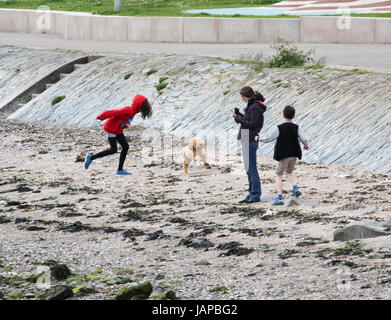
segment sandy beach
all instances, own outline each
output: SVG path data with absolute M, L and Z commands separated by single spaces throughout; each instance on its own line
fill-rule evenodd
M 205 169 L 201 162 L 191 164 L 188 177 L 183 172 L 180 152 L 186 141 L 171 137 L 170 156 L 157 141 L 142 141 L 142 131 L 158 129 L 138 127 L 126 133 L 130 147 L 125 166 L 133 175 L 115 176 L 119 154 L 94 161 L 88 170 L 83 169 L 86 152 L 96 152 L 107 148 L 108 144 L 101 128 L 54 127 L 15 120 L 0 120 L 0 128 L 2 153 L 0 167 L 0 299 L 45 299 L 45 289 L 39 287 L 36 280 L 31 280 L 40 265 L 66 265 L 72 274 L 58 280 L 50 279 L 50 288 L 69 286 L 74 294 L 68 299 L 115 299 L 121 289 L 149 281 L 154 289 L 148 299 L 161 299 L 171 290 L 180 299 L 389 299 L 391 286 L 391 262 L 390 235 L 350 241 L 333 241 L 333 231 L 355 221 L 388 221 L 391 213 L 391 176 L 348 167 L 308 163 L 304 159 L 298 162 L 296 172 L 302 192 L 300 206 L 272 206 L 270 202 L 275 194 L 275 161 L 269 157 L 258 155 L 258 162 L 263 192 L 261 204 L 238 204 L 247 193 L 247 179 L 241 155 L 231 155 L 225 162 L 209 158 L 212 169 Z M 289 197 L 290 185 L 284 179 L 285 199 Z

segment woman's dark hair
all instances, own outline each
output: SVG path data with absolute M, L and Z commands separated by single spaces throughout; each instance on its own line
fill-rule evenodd
M 295 115 L 295 111 L 294 107 L 290 106 L 286 106 L 283 111 L 283 114 L 285 118 L 289 120 L 293 119 Z
M 148 100 L 145 100 L 142 105 L 140 109 L 141 113 L 141 116 L 144 120 L 147 116 L 149 119 L 152 115 L 152 108 Z
M 261 100 L 263 103 L 265 100 L 265 99 L 261 93 L 257 91 L 254 91 L 251 87 L 247 86 L 245 86 L 240 90 L 240 94 L 245 97 L 249 99 L 256 98 L 254 99 Z
M 254 98 L 255 94 L 252 88 L 248 86 L 244 86 L 240 91 L 240 94 L 245 97 L 250 99 L 253 98 Z

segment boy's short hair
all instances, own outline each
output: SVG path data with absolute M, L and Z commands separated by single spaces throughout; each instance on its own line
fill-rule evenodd
M 293 119 L 295 115 L 295 108 L 291 106 L 290 107 L 289 105 L 284 108 L 283 113 L 284 117 L 289 120 Z

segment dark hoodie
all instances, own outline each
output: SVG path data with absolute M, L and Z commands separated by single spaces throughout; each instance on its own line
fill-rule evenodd
M 241 124 L 238 136 L 238 140 L 241 140 L 241 129 L 249 129 L 249 142 L 255 142 L 254 138 L 258 135 L 261 130 L 263 126 L 264 120 L 263 114 L 266 110 L 266 105 L 262 103 L 265 101 L 264 97 L 259 93 L 253 98 L 249 99 L 247 106 L 244 114 L 240 113 L 240 112 L 236 114 L 235 119 L 236 122 Z

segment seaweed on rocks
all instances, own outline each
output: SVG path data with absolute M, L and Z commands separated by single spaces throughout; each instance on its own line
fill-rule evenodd
M 198 248 L 205 248 L 207 249 L 214 246 L 214 244 L 210 241 L 204 238 L 188 237 L 189 238 L 182 239 L 179 243 L 179 245 L 184 245 L 188 247 Z
M 247 255 L 255 251 L 256 250 L 252 248 L 248 248 L 240 246 L 235 246 L 231 248 L 227 251 L 228 252 L 222 253 L 218 256 L 229 256 L 233 255 L 240 256 Z
M 228 250 L 234 248 L 235 248 L 242 245 L 241 243 L 234 241 L 226 243 L 222 244 L 219 244 L 217 247 L 217 249 L 222 250 Z
M 126 238 L 131 238 L 131 239 L 135 237 L 141 236 L 145 234 L 145 232 L 139 229 L 135 228 L 130 228 L 132 229 L 127 230 L 124 232 L 123 233 L 123 237 Z
M 5 216 L 0 216 L 0 224 L 3 224 L 8 223 L 12 221 L 11 219 Z
M 157 240 L 169 237 L 168 235 L 164 234 L 164 232 L 162 230 L 158 230 L 148 235 L 147 239 L 148 241 Z

